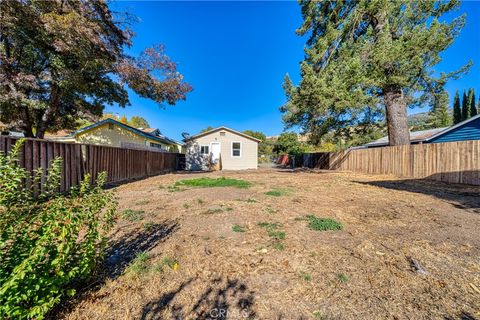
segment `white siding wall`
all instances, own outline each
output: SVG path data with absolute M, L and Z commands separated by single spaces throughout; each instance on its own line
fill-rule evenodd
M 187 154 L 187 170 L 205 170 L 208 166 L 205 160 L 201 168 L 196 165 L 198 159 L 202 158 L 199 153 L 201 145 L 208 145 L 211 151 L 210 143 L 215 142 L 220 142 L 221 146 L 221 162 L 222 170 L 258 169 L 258 143 L 252 140 L 236 134 L 227 130 L 220 130 L 198 138 L 188 147 Z M 241 157 L 232 157 L 232 142 L 241 142 Z M 220 135 L 223 131 L 226 135 Z

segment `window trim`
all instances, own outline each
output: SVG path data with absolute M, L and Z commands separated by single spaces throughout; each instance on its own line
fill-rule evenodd
M 238 141 L 232 141 L 231 144 L 231 157 L 234 158 L 241 158 L 242 156 L 242 142 Z M 235 149 L 235 150 L 239 150 L 239 154 L 238 156 L 233 154 L 234 152 L 233 144 L 236 143 L 240 144 L 240 148 L 239 149 Z
M 200 155 L 209 155 L 210 153 L 210 145 L 200 145 L 200 149 L 199 151 Z M 207 152 L 206 153 L 202 153 L 202 147 L 205 148 L 207 148 Z
M 150 144 L 149 146 L 153 148 L 157 148 L 163 150 L 165 150 L 164 146 L 160 143 L 155 143 L 150 141 L 149 144 Z

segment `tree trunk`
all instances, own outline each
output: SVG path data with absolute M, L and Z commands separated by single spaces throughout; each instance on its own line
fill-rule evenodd
M 34 138 L 33 130 L 31 126 L 25 126 L 24 129 L 24 136 L 28 138 Z
M 33 127 L 29 111 L 28 107 L 24 106 L 23 107 L 23 111 L 24 115 L 21 127 L 26 138 L 34 138 Z
M 410 144 L 410 137 L 407 119 L 406 105 L 402 89 L 396 88 L 389 88 L 384 91 L 384 98 L 386 110 L 389 144 L 390 146 Z

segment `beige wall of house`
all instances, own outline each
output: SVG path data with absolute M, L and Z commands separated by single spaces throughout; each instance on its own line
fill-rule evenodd
M 258 169 L 258 142 L 227 130 L 218 130 L 206 135 L 194 139 L 193 142 L 188 145 L 186 154 L 187 158 L 187 170 L 206 170 L 208 166 L 208 156 L 199 154 L 202 146 L 208 146 L 211 153 L 212 149 L 212 143 L 216 142 L 220 142 L 220 161 L 222 170 L 231 170 L 254 169 Z M 233 156 L 232 145 L 233 143 L 240 143 L 240 156 Z
M 137 144 L 139 147 L 152 146 L 152 144 L 161 144 L 163 149 L 167 146 L 172 146 L 175 148 L 174 152 L 181 152 L 181 146 L 175 145 L 169 145 L 153 140 L 148 139 L 123 128 L 114 124 L 106 123 L 98 127 L 77 134 L 75 138 L 76 142 L 81 143 L 104 145 L 107 145 L 115 147 L 132 147 Z

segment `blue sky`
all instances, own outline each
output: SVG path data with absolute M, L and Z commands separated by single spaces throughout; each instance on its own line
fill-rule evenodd
M 241 131 L 248 129 L 262 131 L 269 135 L 280 134 L 283 129 L 279 107 L 286 101 L 282 86 L 284 75 L 288 72 L 296 84 L 299 80 L 299 63 L 302 59 L 305 40 L 295 34 L 295 29 L 301 25 L 300 8 L 296 2 L 254 2 L 250 1 L 240 2 L 169 2 L 157 1 L 123 2 L 111 3 L 112 10 L 127 11 L 139 17 L 139 22 L 132 26 L 136 35 L 130 53 L 135 54 L 152 45 L 162 43 L 166 45 L 167 54 L 178 63 L 178 69 L 194 88 L 186 100 L 163 109 L 153 102 L 130 93 L 131 106 L 124 108 L 108 106 L 105 111 L 130 117 L 134 115 L 144 116 L 153 127 L 157 127 L 166 135 L 179 140 L 183 131 L 193 134 L 208 126 L 225 125 Z M 442 61 L 436 68 L 437 72 L 455 70 L 470 60 L 475 63 L 469 74 L 458 80 L 450 81 L 446 87 L 452 99 L 455 91 L 474 87 L 478 97 L 480 93 L 480 2 L 464 2 L 458 10 L 445 18 L 450 19 L 465 12 L 467 16 L 467 24 L 455 42 L 442 56 Z M 409 110 L 409 114 L 424 111 L 420 110 Z

